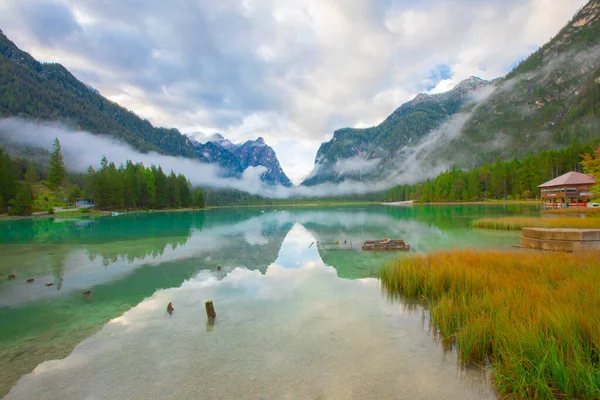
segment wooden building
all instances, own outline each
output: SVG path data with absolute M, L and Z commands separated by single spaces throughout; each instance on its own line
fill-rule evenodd
M 538 186 L 541 190 L 542 201 L 550 206 L 585 206 L 591 197 L 590 188 L 595 185 L 595 179 L 593 176 L 577 172 L 569 172 Z

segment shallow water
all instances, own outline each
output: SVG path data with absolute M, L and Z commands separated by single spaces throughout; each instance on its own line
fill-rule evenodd
M 427 313 L 414 303 L 392 303 L 384 296 L 375 277 L 381 264 L 400 254 L 360 252 L 360 243 L 367 239 L 389 237 L 406 239 L 416 252 L 447 248 L 508 248 L 520 241 L 516 233 L 473 230 L 468 226 L 474 217 L 538 212 L 535 208 L 519 206 L 463 206 L 417 207 L 351 206 L 347 207 L 213 210 L 204 212 L 137 214 L 89 219 L 11 221 L 0 224 L 0 319 L 0 394 L 10 399 L 49 398 L 440 398 L 494 398 L 484 369 L 458 369 L 455 352 L 444 352 L 427 331 Z M 213 299 L 218 316 L 214 327 L 207 326 L 203 302 Z M 352 251 L 333 251 L 315 242 L 352 241 Z M 172 301 L 176 311 L 170 317 L 166 312 L 166 304 Z M 91 298 L 81 296 L 83 290 L 92 290 Z M 5 280 L 10 272 L 17 275 L 16 280 Z M 36 278 L 34 283 L 23 283 L 29 277 Z

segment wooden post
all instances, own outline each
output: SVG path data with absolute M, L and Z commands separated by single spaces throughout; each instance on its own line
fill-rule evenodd
M 208 319 L 210 320 L 214 320 L 216 318 L 216 314 L 212 300 L 210 300 L 205 303 L 205 307 Z

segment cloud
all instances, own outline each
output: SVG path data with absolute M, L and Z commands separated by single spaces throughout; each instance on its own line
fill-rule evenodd
M 369 159 L 359 155 L 352 157 L 338 160 L 333 167 L 338 174 L 342 175 L 346 173 L 358 173 L 365 174 L 370 172 L 377 168 L 382 159 L 378 158 Z
M 380 122 L 396 108 L 419 92 L 432 87 L 431 93 L 447 90 L 466 77 L 476 75 L 489 79 L 504 75 L 517 62 L 546 41 L 564 25 L 585 0 L 494 0 L 449 2 L 441 0 L 422 0 L 418 2 L 360 0 L 348 2 L 301 0 L 192 1 L 182 0 L 174 8 L 171 3 L 157 0 L 83 1 L 67 0 L 6 0 L 0 4 L 0 26 L 17 44 L 43 61 L 60 62 L 105 95 L 160 126 L 173 126 L 185 131 L 220 132 L 235 142 L 262 136 L 280 152 L 284 144 L 306 142 L 316 151 L 315 143 L 329 139 L 334 130 L 344 126 L 371 126 Z M 296 157 L 281 158 L 283 169 L 294 176 L 307 175 L 312 165 Z
M 296 187 L 266 186 L 261 182 L 260 178 L 266 167 L 250 167 L 245 170 L 241 179 L 223 178 L 225 174 L 218 166 L 203 163 L 192 159 L 168 156 L 155 153 L 140 153 L 126 144 L 106 136 L 95 135 L 82 131 L 77 131 L 56 123 L 37 123 L 16 118 L 0 119 L 0 138 L 9 148 L 12 144 L 25 145 L 50 150 L 55 137 L 60 138 L 66 165 L 70 171 L 85 172 L 90 165 L 98 169 L 102 156 L 106 156 L 110 161 L 118 165 L 127 161 L 140 162 L 147 166 L 159 165 L 167 172 L 171 170 L 185 175 L 193 185 L 242 190 L 250 193 L 272 198 L 339 196 L 353 194 L 363 194 L 387 189 L 395 184 L 418 178 L 425 175 L 417 175 L 417 171 L 426 171 L 430 174 L 435 174 L 438 169 L 425 168 L 422 164 L 426 159 L 426 154 L 455 135 L 460 123 L 454 120 L 450 121 L 437 131 L 432 133 L 423 143 L 408 150 L 406 154 L 408 167 L 398 165 L 399 174 L 389 177 L 382 181 L 368 183 L 352 181 L 345 181 L 337 184 L 327 183 L 309 187 L 303 186 Z M 354 162 L 364 168 L 374 168 L 379 161 L 354 158 Z

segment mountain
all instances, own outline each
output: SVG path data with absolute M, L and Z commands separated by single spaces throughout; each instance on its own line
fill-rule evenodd
M 274 151 L 260 138 L 252 143 L 259 143 L 262 145 L 251 151 L 247 150 L 243 152 L 244 164 L 233 153 L 239 148 L 224 138 L 211 138 L 210 144 L 200 145 L 175 129 L 155 127 L 148 121 L 139 117 L 132 112 L 105 98 L 94 88 L 80 81 L 61 65 L 54 63 L 40 63 L 27 53 L 21 50 L 0 31 L 0 118 L 17 117 L 47 121 L 60 121 L 77 129 L 85 130 L 92 133 L 111 136 L 127 143 L 142 152 L 154 151 L 162 154 L 195 158 L 202 162 L 217 164 L 225 169 L 224 175 L 230 177 L 240 177 L 247 166 L 263 166 L 268 169 L 263 175 L 263 182 L 270 184 L 292 185 L 281 168 Z
M 467 79 L 448 92 L 434 95 L 420 94 L 397 109 L 379 125 L 365 129 L 346 128 L 335 131 L 332 140 L 322 144 L 318 151 L 313 172 L 302 184 L 306 185 L 347 180 L 369 181 L 385 178 L 407 171 L 422 177 L 432 176 L 441 170 L 452 166 L 467 168 L 498 158 L 505 160 L 524 156 L 534 151 L 562 148 L 570 144 L 575 139 L 586 142 L 600 137 L 600 0 L 590 0 L 554 38 L 522 62 L 506 76 L 488 82 L 475 77 Z
M 325 182 L 340 182 L 348 179 L 361 181 L 384 177 L 390 169 L 394 169 L 402 149 L 416 145 L 420 140 L 447 120 L 452 115 L 460 111 L 466 104 L 470 104 L 476 100 L 475 94 L 493 89 L 495 82 L 485 81 L 474 76 L 463 81 L 453 89 L 445 93 L 431 95 L 422 93 L 398 108 L 379 125 L 364 129 L 345 128 L 335 131 L 332 139 L 320 146 L 315 161 L 315 167 L 312 173 L 302 184 L 313 185 Z
M 261 175 L 261 180 L 266 183 L 271 184 L 280 184 L 288 187 L 293 184 L 285 174 L 280 165 L 276 155 L 273 149 L 265 143 L 264 139 L 261 137 L 254 141 L 250 140 L 242 144 L 235 144 L 217 133 L 211 136 L 206 143 L 201 143 L 191 138 L 195 150 L 199 155 L 220 166 L 226 171 L 230 177 L 240 177 L 244 171 L 249 167 L 265 167 L 266 169 Z
M 234 154 L 238 157 L 243 168 L 263 166 L 268 169 L 261 175 L 261 179 L 266 182 L 276 182 L 288 187 L 292 185 L 292 183 L 282 170 L 274 150 L 264 143 L 264 138 L 260 137 L 254 141 L 248 141 L 237 147 Z

